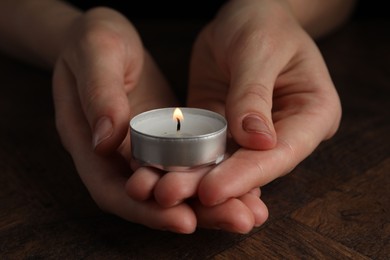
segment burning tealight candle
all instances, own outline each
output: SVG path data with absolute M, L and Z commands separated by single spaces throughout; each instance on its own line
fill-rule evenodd
M 131 145 L 133 158 L 143 165 L 151 166 L 168 171 L 176 171 L 189 170 L 194 168 L 218 163 L 223 160 L 226 144 L 226 134 L 227 124 L 224 117 L 214 112 L 202 109 L 192 108 L 164 108 L 148 111 L 140 114 L 134 117 L 130 122 Z

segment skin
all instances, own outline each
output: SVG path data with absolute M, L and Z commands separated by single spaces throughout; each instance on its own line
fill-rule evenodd
M 136 30 L 129 21 L 118 12 L 105 8 L 96 8 L 83 13 L 59 1 L 49 0 L 34 1 L 30 0 L 10 1 L 4 0 L 0 5 L 0 34 L 5 44 L 0 45 L 3 51 L 32 63 L 53 69 L 53 96 L 56 112 L 57 128 L 64 146 L 71 155 L 80 176 L 95 201 L 103 210 L 148 227 L 182 233 L 191 233 L 198 227 L 215 228 L 233 232 L 245 233 L 265 222 L 268 216 L 267 208 L 260 198 L 260 187 L 289 172 L 315 149 L 320 142 L 332 136 L 338 128 L 341 114 L 340 102 L 322 57 L 312 38 L 322 36 L 343 23 L 352 7 L 354 1 L 287 1 L 251 0 L 229 1 L 202 31 L 194 45 L 190 69 L 188 106 L 210 109 L 226 116 L 231 134 L 229 153 L 221 164 L 191 172 L 164 172 L 145 167 L 140 167 L 131 161 L 128 123 L 131 117 L 149 109 L 178 105 L 166 81 L 143 46 Z M 28 32 L 20 20 L 14 17 L 23 17 L 31 23 Z M 42 13 L 42 7 L 48 12 Z

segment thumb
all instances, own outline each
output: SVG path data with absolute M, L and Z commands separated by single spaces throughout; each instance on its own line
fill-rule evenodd
M 128 124 L 130 117 L 130 109 L 128 101 L 127 92 L 131 90 L 138 80 L 143 61 L 142 55 L 136 54 L 129 58 L 131 64 L 126 66 L 126 62 L 115 53 L 115 48 L 109 48 L 113 51 L 104 51 L 95 55 L 89 55 L 87 62 L 79 71 L 76 75 L 77 84 L 81 105 L 92 132 L 92 146 L 95 151 L 102 154 L 110 153 L 116 149 L 123 141 L 128 131 Z M 142 54 L 142 49 L 137 52 Z
M 259 47 L 258 43 L 252 47 L 250 43 L 244 48 L 234 48 L 242 51 L 236 52 L 231 54 L 229 67 L 231 74 L 231 80 L 226 102 L 226 115 L 229 125 L 230 132 L 237 143 L 246 148 L 253 149 L 272 149 L 276 144 L 276 133 L 273 125 L 272 116 L 272 102 L 274 85 L 278 71 L 278 65 L 270 59 L 268 59 L 269 55 L 264 48 Z

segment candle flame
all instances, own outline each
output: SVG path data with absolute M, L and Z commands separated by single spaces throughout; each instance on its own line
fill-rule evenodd
M 182 111 L 178 108 L 176 108 L 173 113 L 173 120 L 177 121 L 178 120 L 183 120 L 184 118 Z

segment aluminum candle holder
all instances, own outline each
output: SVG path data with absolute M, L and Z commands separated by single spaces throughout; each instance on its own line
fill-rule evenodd
M 193 108 L 163 108 L 144 112 L 134 117 L 130 122 L 131 145 L 132 157 L 143 165 L 151 166 L 168 171 L 184 171 L 199 167 L 218 163 L 222 161 L 224 157 L 226 145 L 226 139 L 227 123 L 224 117 L 214 112 L 208 110 Z

